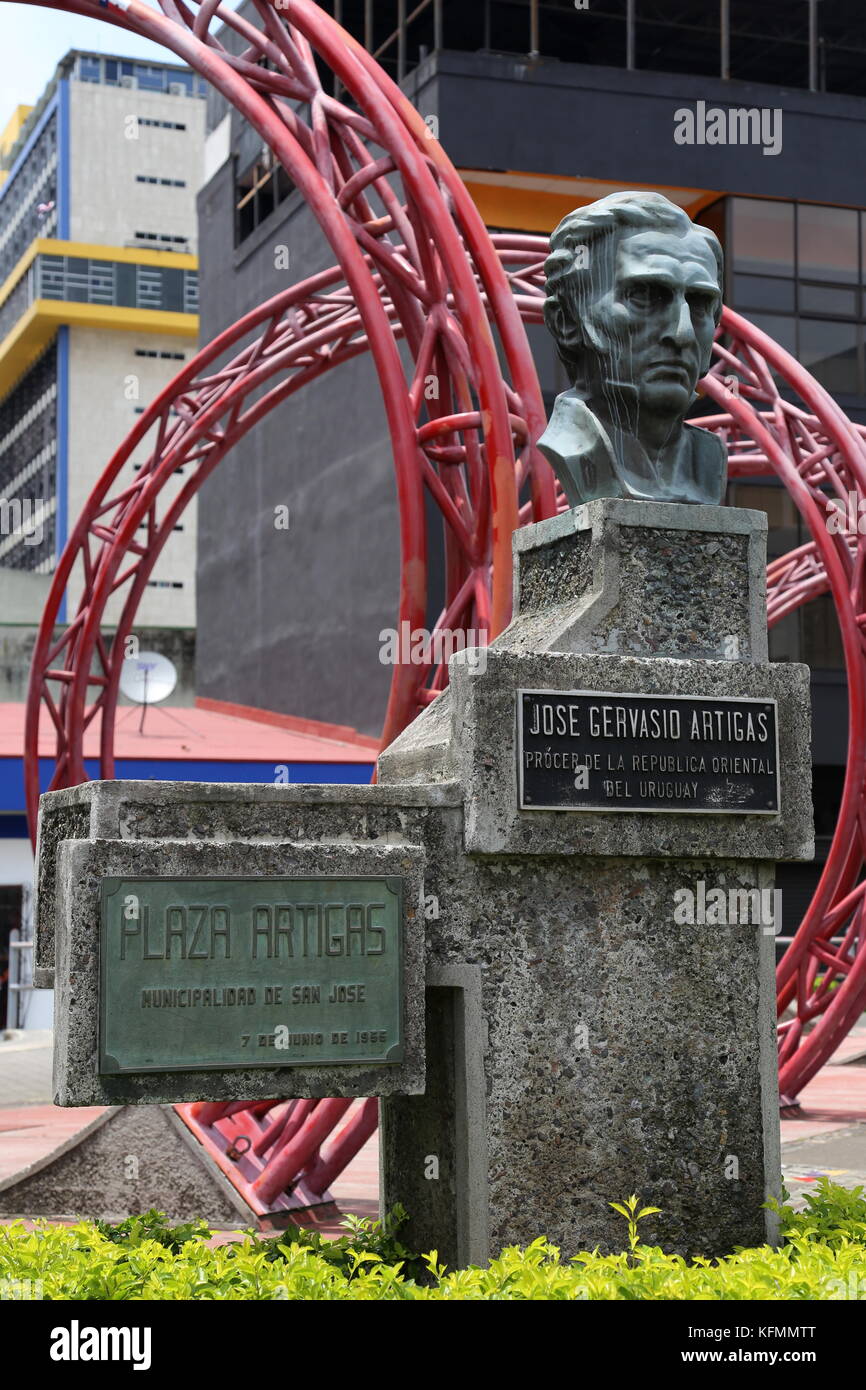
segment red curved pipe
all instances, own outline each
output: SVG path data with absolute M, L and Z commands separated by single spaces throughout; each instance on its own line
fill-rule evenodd
M 163 0 L 164 17 L 137 0 L 102 7 L 96 0 L 31 0 L 104 20 L 161 42 L 210 80 L 263 136 L 301 189 L 339 259 L 339 268 L 255 310 L 179 373 L 116 453 L 61 556 L 38 637 L 27 710 L 25 775 L 30 815 L 38 802 L 38 721 L 43 701 L 57 728 L 58 764 L 52 786 L 84 779 L 82 730 L 99 713 L 103 773 L 111 776 L 119 655 L 144 585 L 175 518 L 228 448 L 269 409 L 333 363 L 372 350 L 393 442 L 400 517 L 402 566 L 399 619 L 423 626 L 426 609 L 425 484 L 446 521 L 446 591 L 442 622 L 501 629 L 510 606 L 510 533 L 518 521 L 518 488 L 527 476 L 532 490 L 526 519 L 551 515 L 557 506 L 552 474 L 533 446 L 544 424 L 540 393 L 522 322 L 539 321 L 545 239 L 523 235 L 489 237 L 462 181 L 421 117 L 365 50 L 309 0 L 293 0 L 290 28 L 261 0 L 254 0 L 265 31 L 209 0 L 194 18 L 185 5 Z M 788 1092 L 805 1084 L 866 1002 L 860 907 L 848 901 L 863 864 L 862 790 L 866 776 L 866 733 L 863 616 L 866 546 L 826 532 L 822 480 L 842 498 L 850 487 L 866 497 L 866 455 L 862 435 L 796 361 L 740 317 L 726 310 L 723 326 L 735 339 L 732 349 L 717 343 L 717 364 L 702 386 L 725 413 L 702 421 L 729 441 L 732 475 L 773 470 L 784 480 L 813 532 L 812 546 L 770 569 L 772 621 L 829 587 L 836 603 L 849 675 L 849 763 L 839 823 L 815 898 L 779 971 L 780 1005 L 797 998 L 798 1020 L 782 1028 L 782 1078 Z M 306 296 L 314 322 L 304 341 L 311 360 L 242 413 L 254 385 L 302 358 L 289 344 L 269 356 L 283 312 Z M 444 684 L 444 674 L 397 668 L 386 715 L 386 742 Z M 119 468 L 155 420 L 163 436 L 149 472 L 124 494 L 110 495 Z M 135 539 L 141 520 L 154 516 L 164 483 L 190 457 L 200 465 L 167 512 L 150 528 L 144 554 Z M 61 597 L 78 558 L 86 563 L 85 595 L 67 632 L 57 644 L 51 638 Z M 267 326 L 228 386 L 224 369 L 202 379 L 200 370 L 259 324 Z M 131 581 L 112 649 L 106 649 L 100 628 L 105 604 L 120 582 Z M 323 55 L 358 105 L 350 109 L 321 92 L 312 51 Z M 250 44 L 243 56 L 226 53 L 207 30 L 217 14 Z M 432 368 L 444 381 L 442 400 L 419 425 L 424 373 Z M 194 417 L 168 427 L 171 402 L 196 393 Z M 782 402 L 772 380 L 775 370 L 796 390 L 809 413 Z M 407 384 L 395 342 L 404 337 L 415 360 L 415 378 Z M 503 380 L 488 317 L 501 341 L 512 386 Z M 295 1129 L 295 1110 L 273 1147 L 284 1150 Z M 843 955 L 829 943 L 848 914 Z M 309 101 L 309 127 L 286 100 Z M 743 389 L 734 397 L 721 379 L 735 373 Z M 392 170 L 407 197 L 404 208 L 389 181 Z M 386 150 L 379 159 L 365 153 L 364 138 Z M 369 200 L 375 190 L 386 213 L 379 217 Z M 55 679 L 62 687 L 56 702 L 48 689 Z M 325 289 L 329 308 L 316 319 Z M 88 687 L 99 692 L 88 710 Z

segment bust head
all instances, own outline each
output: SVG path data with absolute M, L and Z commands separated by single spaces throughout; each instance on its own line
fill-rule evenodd
M 685 212 L 660 194 L 649 192 L 616 193 L 567 215 L 553 232 L 545 265 L 547 280 L 544 316 L 574 389 L 593 411 L 635 434 L 651 451 L 680 427 L 698 380 L 709 368 L 714 333 L 721 316 L 723 258 L 719 241 L 709 229 L 693 224 Z

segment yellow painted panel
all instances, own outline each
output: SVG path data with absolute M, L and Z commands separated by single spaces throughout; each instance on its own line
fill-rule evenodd
M 159 310 L 135 309 L 119 306 L 93 305 L 41 299 L 34 302 L 22 316 L 0 345 L 0 398 L 6 395 L 50 342 L 59 327 L 65 324 L 142 333 L 175 336 L 191 339 L 198 338 L 199 316 Z
M 34 304 L 40 317 L 50 318 L 57 326 L 62 323 L 125 331 L 138 331 L 190 338 L 197 338 L 199 322 L 198 315 L 168 311 L 108 305 L 98 305 L 56 300 L 39 299 Z
M 516 171 L 498 172 L 464 169 L 459 172 L 487 226 L 519 231 L 549 233 L 568 212 L 627 186 L 614 182 L 521 173 Z M 673 187 L 658 189 L 694 217 L 705 206 L 724 194 L 721 190 Z M 628 187 L 651 187 L 648 185 L 632 184 Z
M 35 305 L 31 305 L 26 312 L 18 321 L 0 345 L 0 399 L 2 399 L 33 363 L 50 341 L 56 331 L 57 324 L 44 319 L 40 320 Z
M 189 253 L 151 249 L 143 246 L 121 247 L 102 244 L 45 239 L 40 239 L 40 251 L 50 254 L 80 257 L 183 269 L 198 269 L 198 257 Z
M 15 143 L 28 117 L 33 110 L 33 106 L 20 104 L 15 109 L 0 136 L 0 156 L 5 156 Z
M 28 247 L 0 287 L 0 306 L 3 303 L 37 255 L 43 254 L 61 256 L 68 256 L 191 270 L 198 270 L 198 257 L 185 253 L 148 250 L 144 248 L 126 248 L 79 242 L 64 241 L 48 238 L 36 238 Z

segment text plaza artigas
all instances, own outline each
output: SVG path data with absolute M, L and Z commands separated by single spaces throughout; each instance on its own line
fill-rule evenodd
M 160 912 L 143 903 L 137 907 L 135 917 L 124 915 L 121 927 L 120 960 L 151 961 L 178 959 L 208 961 L 231 960 L 235 954 L 247 959 L 313 959 L 326 957 L 381 956 L 387 952 L 387 931 L 378 914 L 386 912 L 385 902 L 358 903 L 336 901 L 313 903 L 263 903 L 234 916 L 228 904 L 169 904 Z

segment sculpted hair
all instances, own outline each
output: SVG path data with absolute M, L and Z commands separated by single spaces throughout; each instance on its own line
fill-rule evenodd
M 619 229 L 642 231 L 662 228 L 683 235 L 693 231 L 703 236 L 712 250 L 716 263 L 719 286 L 723 286 L 723 253 L 718 239 L 710 229 L 692 222 L 685 211 L 659 193 L 625 192 L 611 195 L 586 207 L 576 209 L 562 220 L 551 235 L 549 254 L 545 261 L 546 283 L 544 318 L 572 383 L 579 374 L 586 341 L 584 326 L 585 311 L 599 292 L 599 286 L 613 281 L 616 239 L 612 234 Z

